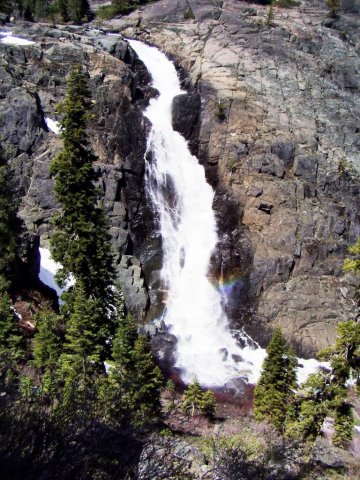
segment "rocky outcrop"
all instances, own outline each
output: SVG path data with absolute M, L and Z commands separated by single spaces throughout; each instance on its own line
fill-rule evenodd
M 357 314 L 352 298 L 354 284 L 342 272 L 342 264 L 348 247 L 359 235 L 359 136 L 360 40 L 359 15 L 356 9 L 344 8 L 336 20 L 329 21 L 325 4 L 316 0 L 304 1 L 290 9 L 274 8 L 274 20 L 268 25 L 267 17 L 268 7 L 230 0 L 221 3 L 163 0 L 125 18 L 113 21 L 109 26 L 157 45 L 174 58 L 189 73 L 192 86 L 201 95 L 202 105 L 198 141 L 198 155 L 216 192 L 215 204 L 221 236 L 218 248 L 214 255 L 213 274 L 221 279 L 228 292 L 227 310 L 235 325 L 243 325 L 256 340 L 265 345 L 275 325 L 280 325 L 299 354 L 308 355 L 334 341 L 336 323 Z M 190 5 L 192 13 L 185 13 Z
M 25 264 L 31 265 L 35 279 L 39 267 L 38 244 L 47 245 L 51 232 L 50 220 L 57 207 L 53 192 L 53 181 L 49 173 L 49 164 L 61 147 L 61 139 L 48 129 L 44 117 L 56 119 L 55 106 L 64 96 L 66 85 L 66 76 L 72 65 L 81 64 L 88 73 L 94 106 L 88 134 L 93 148 L 98 158 L 95 166 L 100 175 L 99 186 L 103 194 L 104 207 L 109 217 L 111 238 L 114 254 L 128 307 L 139 318 L 144 317 L 149 301 L 138 256 L 136 235 L 132 230 L 140 210 L 144 208 L 144 160 L 147 125 L 140 110 L 153 93 L 147 86 L 149 79 L 147 71 L 124 40 L 75 27 L 52 28 L 30 24 L 16 24 L 12 33 L 21 32 L 36 43 L 28 46 L 0 45 L 1 60 L 0 75 L 2 85 L 0 103 L 0 127 L 2 148 L 11 166 L 21 203 L 18 213 L 31 240 L 22 247 Z M 32 255 L 25 255 L 33 244 Z M 142 223 L 149 221 L 142 215 Z
M 195 131 L 198 120 L 201 103 L 200 95 L 196 92 L 188 94 L 181 94 L 174 97 L 172 105 L 172 128 L 182 134 L 187 140 L 191 139 Z

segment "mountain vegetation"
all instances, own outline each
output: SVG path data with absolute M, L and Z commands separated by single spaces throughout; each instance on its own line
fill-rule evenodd
M 75 23 L 80 24 L 91 19 L 92 15 L 88 1 L 89 0 L 5 0 L 1 7 L 2 12 L 15 15 L 30 21 L 48 19 L 53 21 L 57 20 L 65 22 L 71 21 Z
M 53 22 L 72 22 L 76 24 L 81 24 L 89 21 L 93 19 L 94 15 L 90 7 L 88 0 L 4 0 L 1 5 L 0 11 L 7 14 L 11 14 L 29 21 L 37 21 L 46 19 Z M 98 11 L 97 16 L 102 19 L 115 17 L 115 16 L 128 13 L 142 5 L 147 3 L 151 0 L 112 0 L 109 5 L 101 6 Z
M 16 272 L 16 253 L 17 235 L 19 228 L 19 222 L 16 215 L 17 209 L 17 203 L 13 189 L 13 182 L 10 169 L 4 152 L 0 144 L 0 243 L 1 247 L 0 260 L 0 292 L 11 286 L 11 284 Z

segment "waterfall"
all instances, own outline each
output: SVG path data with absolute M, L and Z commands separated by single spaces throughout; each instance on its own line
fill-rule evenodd
M 264 350 L 247 347 L 241 350 L 230 332 L 227 318 L 221 306 L 221 292 L 217 282 L 208 277 L 210 258 L 218 241 L 215 216 L 212 207 L 214 192 L 206 180 L 204 169 L 190 152 L 186 140 L 178 133 L 173 130 L 171 122 L 171 104 L 174 96 L 183 93 L 174 65 L 162 52 L 139 41 L 129 40 L 130 44 L 144 63 L 153 78 L 153 85 L 160 93 L 159 97 L 151 100 L 144 114 L 151 121 L 152 127 L 148 140 L 148 151 L 152 151 L 152 161 L 147 162 L 147 189 L 159 222 L 163 248 L 163 266 L 161 274 L 166 296 L 166 306 L 163 319 L 177 339 L 176 366 L 181 370 L 183 381 L 188 382 L 195 377 L 205 386 L 222 386 L 233 377 L 257 377 L 264 355 Z

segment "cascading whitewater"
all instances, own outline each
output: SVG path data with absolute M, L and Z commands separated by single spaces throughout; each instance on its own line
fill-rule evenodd
M 176 360 L 176 366 L 181 369 L 183 381 L 189 382 L 195 377 L 205 386 L 222 386 L 231 378 L 240 376 L 257 377 L 264 355 L 264 350 L 250 348 L 240 349 L 230 332 L 227 319 L 221 307 L 221 294 L 208 278 L 210 258 L 218 240 L 215 217 L 212 207 L 214 192 L 206 181 L 204 169 L 190 152 L 186 140 L 178 133 L 173 130 L 171 122 L 171 106 L 173 97 L 185 92 L 181 90 L 179 80 L 174 66 L 162 52 L 139 41 L 129 40 L 130 44 L 147 67 L 153 79 L 153 85 L 160 93 L 158 98 L 152 99 L 144 114 L 153 123 L 148 142 L 148 148 L 152 153 L 153 161 L 147 163 L 147 186 L 155 211 L 158 216 L 163 243 L 163 259 L 162 278 L 167 296 L 164 320 L 178 340 Z

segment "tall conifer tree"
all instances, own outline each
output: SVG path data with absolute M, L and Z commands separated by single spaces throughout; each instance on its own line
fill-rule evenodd
M 87 294 L 92 294 L 98 297 L 106 297 L 109 293 L 109 287 L 113 282 L 114 274 L 109 236 L 107 232 L 107 224 L 103 210 L 99 204 L 99 192 L 94 183 L 98 178 L 92 165 L 96 158 L 90 148 L 86 132 L 86 123 L 90 116 L 89 112 L 91 104 L 89 91 L 86 78 L 79 65 L 70 72 L 65 100 L 59 105 L 58 110 L 63 116 L 61 122 L 62 136 L 64 143 L 63 149 L 52 162 L 50 169 L 51 173 L 56 176 L 54 188 L 57 198 L 61 205 L 61 210 L 54 218 L 54 232 L 52 240 L 52 255 L 55 260 L 61 263 L 62 268 L 59 274 L 60 281 L 64 282 L 72 272 L 76 280 L 81 280 Z
M 36 327 L 36 332 L 33 341 L 33 349 L 34 365 L 43 371 L 48 369 L 52 372 L 56 370 L 62 348 L 61 327 L 61 317 L 52 311 L 44 310 L 45 311 L 38 312 L 35 317 Z
M 274 333 L 267 348 L 267 356 L 264 361 L 261 376 L 254 392 L 254 414 L 256 419 L 261 420 L 266 420 L 273 424 L 279 431 L 283 432 L 286 424 L 293 416 L 293 401 L 295 390 L 297 386 L 296 379 L 296 372 L 297 360 L 291 349 L 288 348 L 280 328 L 277 328 Z
M 157 420 L 160 410 L 160 393 L 163 382 L 163 378 L 159 367 L 155 365 L 148 336 L 138 334 L 132 315 L 128 315 L 122 319 L 116 333 L 113 343 L 113 354 L 114 364 L 110 371 L 109 379 L 112 390 L 122 396 L 123 405 L 118 406 L 122 412 L 125 412 L 131 422 L 137 426 L 145 426 Z M 114 397 L 113 393 L 109 398 Z
M 8 294 L 4 292 L 0 294 L 0 365 L 4 366 L 7 368 L 15 366 L 17 362 L 24 356 L 24 339 L 17 319 L 11 304 Z
M 90 94 L 86 78 L 79 65 L 70 72 L 65 100 L 59 105 L 58 111 L 62 115 L 61 126 L 64 145 L 62 150 L 51 163 L 50 171 L 55 177 L 54 191 L 62 209 L 53 217 L 54 230 L 51 242 L 52 257 L 63 266 L 58 273 L 58 280 L 61 286 L 73 275 L 80 286 L 76 293 L 86 302 L 91 301 L 93 306 L 91 322 L 88 326 L 88 332 L 92 329 L 94 351 L 94 355 L 98 354 L 100 346 L 105 350 L 113 331 L 112 318 L 109 305 L 113 304 L 113 290 L 114 270 L 107 222 L 102 208 L 99 202 L 99 192 L 95 185 L 97 177 L 93 165 L 96 158 L 90 148 L 86 131 L 86 123 L 90 116 Z M 74 308 L 71 294 L 66 296 L 67 300 L 64 310 L 70 312 Z
M 10 170 L 0 145 L 0 248 L 0 291 L 5 290 L 9 287 L 14 276 L 16 253 L 16 235 L 18 227 L 18 222 L 16 214 L 17 204 L 11 187 L 12 183 Z
M 127 401 L 132 413 L 133 423 L 140 426 L 148 425 L 156 421 L 159 417 L 161 408 L 160 403 L 160 394 L 163 383 L 163 377 L 159 367 L 155 365 L 151 349 L 149 338 L 145 335 L 139 335 L 135 342 L 133 352 L 133 360 L 134 368 L 133 375 L 128 380 L 127 385 Z

